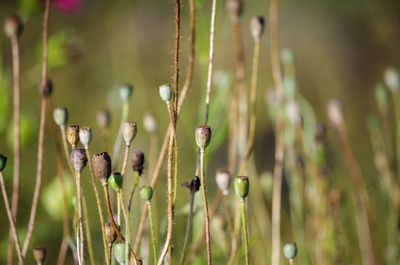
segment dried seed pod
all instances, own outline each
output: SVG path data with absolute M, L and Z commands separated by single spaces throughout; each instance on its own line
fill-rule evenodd
M 92 140 L 92 132 L 91 128 L 87 127 L 81 127 L 79 130 L 79 138 L 82 144 L 84 145 L 85 149 L 88 149 L 88 147 Z
M 143 152 L 136 150 L 133 152 L 132 159 L 132 163 L 133 171 L 139 173 L 139 175 L 142 175 L 144 169 L 145 157 Z
M 153 190 L 151 186 L 142 186 L 139 191 L 140 195 L 143 200 L 148 202 L 152 199 L 153 195 Z
M 5 169 L 7 162 L 7 157 L 4 156 L 0 154 L 0 172 L 1 172 Z
M 229 193 L 229 189 L 231 185 L 231 179 L 232 179 L 230 174 L 229 171 L 219 169 L 216 173 L 215 179 L 218 187 L 224 195 L 228 195 Z
M 125 242 L 121 241 L 114 243 L 113 248 L 113 252 L 114 256 L 118 263 L 123 264 L 125 264 L 125 252 L 126 246 Z
M 198 146 L 200 149 L 204 149 L 209 145 L 211 138 L 212 132 L 210 127 L 206 125 L 202 125 L 202 126 L 197 127 L 195 131 L 195 136 L 196 142 Z
M 236 194 L 242 199 L 244 199 L 248 196 L 249 190 L 249 178 L 246 176 L 237 176 L 234 181 L 234 186 Z
M 110 247 L 116 238 L 116 233 L 111 223 L 107 222 L 105 225 L 105 233 L 106 241 Z
M 327 109 L 328 116 L 333 125 L 337 127 L 342 125 L 343 123 L 343 117 L 341 107 L 341 105 L 339 101 L 335 99 L 333 99 L 328 102 Z
M 284 245 L 283 251 L 286 258 L 291 261 L 297 256 L 297 247 L 296 243 L 292 242 L 294 243 L 288 243 Z
M 101 152 L 103 153 L 98 153 L 93 155 L 92 160 L 92 166 L 94 175 L 101 181 L 103 185 L 107 185 L 107 181 L 111 173 L 111 159 L 108 153 L 106 152 Z
M 137 126 L 136 122 L 125 122 L 123 126 L 123 137 L 126 145 L 129 146 L 136 136 L 137 132 Z
M 237 23 L 239 20 L 243 12 L 243 1 L 241 0 L 227 0 L 226 3 L 226 9 L 230 17 L 231 21 Z
M 265 22 L 264 17 L 260 16 L 253 16 L 250 21 L 250 30 L 253 38 L 256 39 L 260 39 L 264 31 Z
M 122 189 L 123 181 L 123 177 L 120 172 L 113 172 L 108 179 L 108 182 L 107 180 L 109 187 L 110 187 L 115 191 L 117 192 L 121 190 Z
M 67 133 L 66 131 L 67 137 L 67 139 L 69 143 L 72 147 L 72 148 L 76 148 L 79 142 L 79 126 L 77 125 L 71 125 L 67 127 Z
M 131 97 L 133 93 L 133 86 L 129 84 L 123 84 L 119 89 L 119 93 L 120 97 L 123 102 L 128 102 Z
M 68 112 L 66 108 L 62 107 L 57 107 L 59 108 L 55 108 L 53 112 L 53 117 L 56 124 L 61 127 L 61 126 L 65 126 L 68 120 Z
M 144 116 L 143 123 L 144 127 L 146 131 L 150 134 L 156 133 L 158 126 L 157 121 L 153 114 L 149 113 L 148 113 Z
M 46 248 L 42 247 L 36 247 L 34 248 L 33 249 L 33 256 L 37 264 L 40 265 L 44 264 L 46 256 Z
M 70 160 L 73 167 L 76 172 L 81 172 L 84 168 L 86 165 L 88 161 L 85 150 L 83 149 L 73 149 L 71 153 Z
M 23 23 L 21 18 L 17 15 L 12 15 L 7 17 L 6 17 L 4 21 L 3 27 L 5 35 L 9 38 L 18 37 L 16 38 L 20 37 L 23 31 Z
M 390 90 L 394 93 L 398 92 L 400 89 L 400 78 L 399 74 L 394 68 L 390 67 L 386 69 L 384 73 L 384 79 L 385 83 Z
M 53 91 L 53 84 L 52 80 L 48 79 L 47 80 L 43 80 L 41 81 L 39 87 L 40 93 L 44 98 L 50 97 Z
M 164 102 L 169 103 L 171 101 L 173 93 L 172 88 L 170 84 L 164 84 L 159 87 L 159 93 L 161 98 Z
M 105 109 L 101 110 L 97 113 L 97 123 L 100 128 L 105 129 L 109 127 L 110 125 L 111 120 L 111 116 L 109 110 Z

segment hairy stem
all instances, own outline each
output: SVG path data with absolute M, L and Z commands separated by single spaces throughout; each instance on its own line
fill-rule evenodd
M 190 197 L 190 204 L 189 211 L 187 219 L 185 234 L 183 246 L 179 264 L 182 265 L 184 264 L 186 256 L 186 252 L 187 246 L 189 242 L 191 237 L 192 225 L 193 213 L 194 203 L 195 193 L 193 192 L 191 192 Z
M 77 210 L 78 215 L 77 226 L 77 236 L 76 234 L 77 239 L 78 259 L 78 261 L 79 265 L 83 265 L 84 263 L 84 258 L 83 254 L 84 248 L 84 244 L 83 237 L 84 239 L 83 232 L 83 215 L 82 202 L 81 181 L 81 172 L 77 171 L 75 173 L 76 186 L 77 200 L 77 204 L 78 212 Z
M 149 216 L 150 230 L 151 236 L 151 240 L 153 255 L 154 264 L 156 265 L 157 263 L 157 254 L 156 247 L 157 249 L 156 242 L 155 233 L 153 217 L 152 218 L 152 213 L 151 204 L 149 200 L 148 202 L 146 202 L 148 210 Z
M 248 265 L 250 264 L 249 257 L 249 239 L 247 223 L 247 216 L 245 203 L 245 199 L 241 199 L 240 206 L 241 210 L 242 226 L 243 231 L 244 235 L 245 249 L 245 264 Z

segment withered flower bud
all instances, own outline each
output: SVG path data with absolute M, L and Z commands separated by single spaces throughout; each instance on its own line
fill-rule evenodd
M 47 80 L 43 80 L 40 82 L 39 89 L 42 96 L 46 98 L 51 96 L 51 95 L 53 91 L 53 84 L 52 80 L 48 79 Z
M 133 152 L 132 159 L 132 163 L 133 171 L 139 173 L 139 175 L 142 175 L 144 169 L 145 157 L 143 152 L 136 150 Z

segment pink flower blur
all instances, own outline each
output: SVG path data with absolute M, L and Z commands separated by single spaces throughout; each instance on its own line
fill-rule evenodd
M 69 12 L 75 12 L 79 11 L 80 8 L 82 3 L 82 0 L 55 0 L 54 4 L 55 8 L 59 9 L 60 11 Z

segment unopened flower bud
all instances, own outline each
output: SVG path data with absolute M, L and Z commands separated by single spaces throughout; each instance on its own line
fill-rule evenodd
M 61 126 L 65 126 L 68 120 L 68 113 L 67 109 L 62 107 L 57 107 L 59 108 L 55 108 L 53 112 L 53 117 L 56 124 L 61 127 Z
M 135 150 L 133 153 L 132 158 L 132 163 L 133 171 L 139 173 L 141 176 L 144 169 L 145 157 L 143 152 Z
M 292 242 L 294 243 L 288 243 L 284 245 L 283 251 L 286 258 L 291 261 L 297 256 L 297 247 L 296 243 Z
M 97 114 L 97 123 L 100 128 L 105 129 L 109 127 L 110 125 L 111 117 L 110 112 L 106 109 L 102 110 L 100 110 Z
M 46 255 L 46 248 L 42 247 L 37 247 L 33 248 L 33 256 L 35 260 L 38 265 L 43 265 L 45 261 Z
M 73 149 L 71 153 L 71 155 L 70 160 L 73 167 L 76 172 L 81 172 L 86 165 L 88 161 L 87 156 L 86 158 L 86 153 L 84 149 Z
M 229 189 L 231 185 L 231 177 L 230 173 L 226 170 L 218 170 L 216 173 L 215 179 L 218 187 L 224 195 L 228 195 L 229 193 Z
M 21 19 L 18 15 L 13 15 L 5 18 L 3 28 L 4 26 L 4 31 L 5 35 L 9 38 L 18 37 L 22 34 L 23 30 L 23 23 Z
M 101 152 L 103 153 L 98 153 L 93 155 L 92 160 L 92 166 L 94 175 L 101 181 L 103 185 L 107 185 L 107 181 L 111 173 L 111 159 L 108 153 L 106 152 Z
M 88 149 L 88 147 L 92 140 L 92 132 L 91 128 L 87 127 L 83 127 L 79 129 L 79 138 L 82 144 L 84 145 L 85 149 Z
M 123 137 L 126 145 L 129 146 L 136 136 L 137 132 L 137 126 L 135 122 L 125 122 L 123 128 Z
M 237 176 L 234 181 L 234 186 L 236 194 L 242 199 L 244 199 L 248 196 L 249 190 L 249 178 L 246 176 Z
M 107 180 L 109 187 L 111 187 L 114 191 L 118 192 L 122 189 L 123 181 L 123 176 L 118 172 L 113 172 L 108 179 L 108 182 Z
M 333 99 L 328 102 L 327 109 L 328 116 L 333 125 L 337 127 L 342 125 L 343 123 L 343 117 L 341 109 L 341 105 L 339 101 L 335 99 Z
M 209 145 L 211 138 L 212 132 L 210 127 L 206 125 L 202 125 L 202 126 L 197 127 L 195 131 L 195 136 L 196 142 L 198 146 L 200 149 L 204 149 Z
M 144 117 L 143 124 L 146 131 L 150 134 L 152 134 L 156 132 L 158 127 L 157 121 L 153 114 L 149 113 L 147 113 Z
M 151 186 L 145 186 L 141 187 L 139 191 L 140 195 L 143 200 L 148 202 L 152 199 L 153 195 L 153 190 Z
M 67 127 L 67 133 L 66 131 L 67 137 L 67 139 L 69 143 L 72 147 L 72 148 L 76 148 L 79 142 L 79 126 L 77 125 L 71 125 Z
M 400 79 L 399 74 L 395 69 L 390 67 L 391 68 L 387 68 L 384 73 L 384 80 L 388 88 L 394 93 L 399 91 L 400 89 Z
M 129 84 L 124 84 L 126 85 L 122 85 L 119 89 L 119 93 L 120 97 L 123 102 L 128 102 L 131 97 L 133 93 L 133 86 Z
M 171 101 L 173 92 L 172 93 L 172 88 L 170 84 L 164 84 L 159 87 L 159 93 L 162 100 L 167 103 Z
M 105 237 L 107 242 L 109 246 L 112 245 L 112 244 L 116 238 L 116 233 L 111 223 L 107 222 L 105 225 L 104 232 L 105 230 Z
M 265 21 L 263 17 L 261 16 L 255 16 L 251 18 L 250 23 L 250 30 L 253 38 L 256 39 L 260 39 L 264 31 Z
M 47 80 L 43 80 L 41 81 L 39 87 L 40 93 L 44 98 L 50 97 L 53 91 L 53 84 L 52 80 L 48 79 Z
M 7 162 L 7 157 L 4 156 L 0 154 L 0 172 L 1 172 L 5 169 Z
M 236 23 L 240 20 L 239 19 L 243 12 L 243 1 L 241 0 L 227 0 L 226 3 L 226 9 L 230 18 L 232 22 Z

